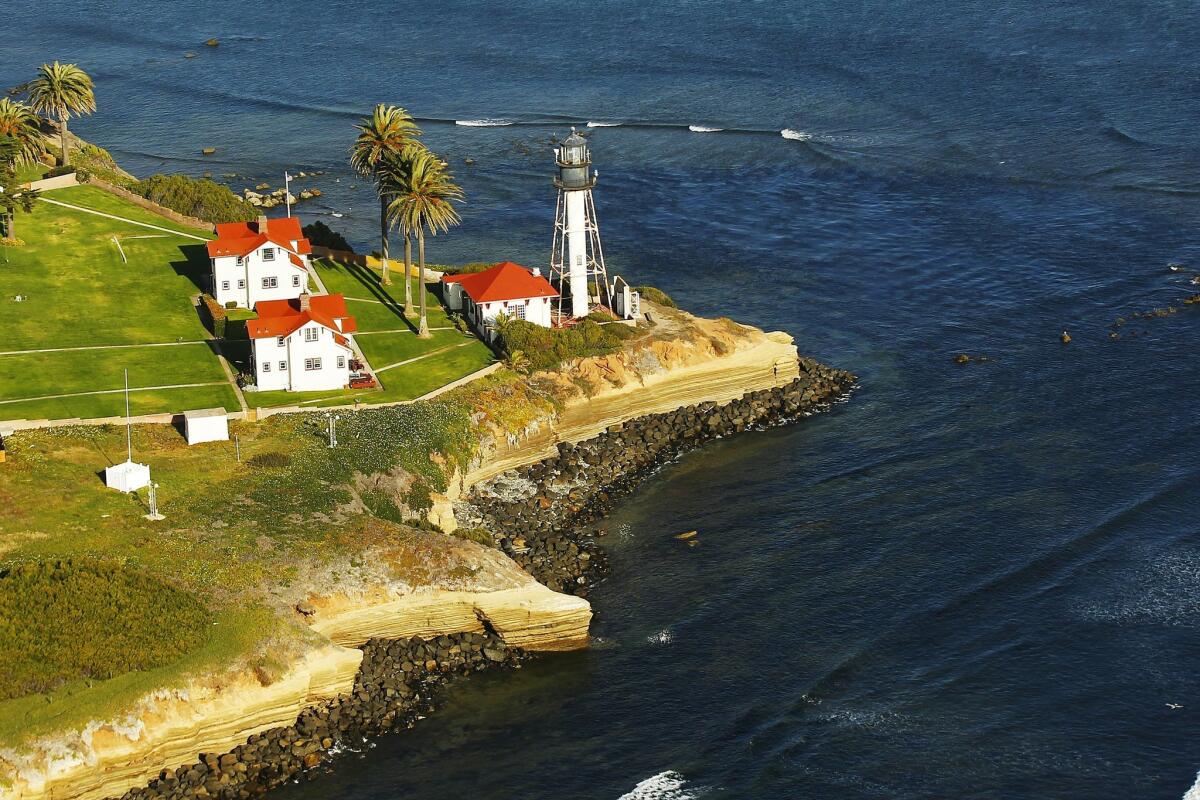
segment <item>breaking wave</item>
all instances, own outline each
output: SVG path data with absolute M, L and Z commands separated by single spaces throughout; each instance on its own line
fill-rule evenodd
M 780 133 L 783 138 L 792 140 L 803 141 L 808 141 L 812 139 L 812 134 L 806 132 L 789 129 L 783 129 Z
M 454 124 L 459 126 L 474 127 L 501 127 L 513 125 L 513 121 L 502 119 L 475 119 L 473 120 L 455 120 Z
M 664 629 L 647 637 L 647 641 L 651 644 L 662 645 L 669 644 L 672 640 L 672 634 L 668 629 Z
M 694 800 L 698 795 L 691 793 L 684 788 L 686 782 L 682 775 L 676 772 L 668 770 L 641 781 L 629 792 L 621 796 L 618 800 Z
M 587 121 L 586 126 L 590 128 L 605 127 L 617 127 L 622 125 L 624 123 L 618 122 Z
M 707 133 L 708 132 L 720 132 L 726 129 L 721 128 L 699 125 L 689 125 L 688 129 L 693 132 Z

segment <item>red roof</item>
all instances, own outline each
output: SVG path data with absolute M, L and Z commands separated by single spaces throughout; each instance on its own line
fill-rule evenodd
M 207 247 L 210 257 L 244 256 L 268 242 L 274 243 L 290 252 L 303 255 L 311 253 L 311 244 L 303 235 L 299 219 L 294 216 L 267 220 L 266 231 L 260 231 L 258 222 L 220 223 L 216 225 L 217 238 L 208 242 Z M 299 259 L 291 259 L 295 264 Z
M 558 293 L 545 277 L 533 275 L 529 269 L 512 262 L 502 262 L 487 270 L 473 274 L 451 275 L 442 276 L 443 283 L 458 283 L 471 299 L 477 303 L 545 297 L 557 297 Z
M 300 299 L 260 301 L 256 306 L 258 318 L 247 322 L 247 332 L 251 339 L 271 338 L 289 335 L 309 322 L 315 322 L 334 331 L 336 341 L 339 333 L 353 333 L 357 331 L 356 319 L 348 314 L 343 294 L 315 295 L 309 297 L 309 310 L 302 311 Z M 338 343 L 349 346 L 343 337 Z

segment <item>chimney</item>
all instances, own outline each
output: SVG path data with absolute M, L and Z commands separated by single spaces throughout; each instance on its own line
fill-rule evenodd
M 268 229 L 268 220 L 266 214 L 262 214 L 257 217 L 257 230 L 259 234 L 266 234 Z
M 536 267 L 532 267 L 532 273 L 533 277 L 541 277 L 541 272 L 540 268 Z
M 309 311 L 311 307 L 311 295 L 306 292 L 299 295 L 300 310 L 303 312 Z

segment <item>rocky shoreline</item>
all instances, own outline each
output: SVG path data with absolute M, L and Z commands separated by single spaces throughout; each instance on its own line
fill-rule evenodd
M 130 790 L 121 800 L 180 800 L 184 798 L 218 798 L 222 800 L 246 800 L 303 775 L 316 776 L 315 769 L 333 758 L 339 751 L 361 745 L 366 738 L 391 730 L 412 727 L 417 719 L 433 710 L 442 687 L 456 679 L 487 668 L 517 666 L 529 656 L 519 649 L 508 647 L 497 634 L 460 633 L 424 640 L 418 637 L 404 640 L 372 639 L 361 648 L 365 654 L 351 693 L 303 711 L 293 725 L 275 728 L 250 736 L 247 742 L 224 754 L 200 753 L 197 761 L 164 771 L 146 786 Z
M 671 460 L 708 442 L 743 431 L 788 425 L 828 407 L 831 402 L 850 393 L 857 377 L 806 358 L 799 359 L 799 377 L 784 386 L 748 393 L 726 404 L 705 403 L 633 419 L 578 444 L 560 443 L 556 456 L 522 468 L 513 469 L 473 488 L 469 496 L 455 505 L 455 516 L 464 527 L 489 530 L 497 546 L 540 582 L 554 590 L 586 597 L 591 586 L 607 571 L 607 556 L 596 540 L 605 531 L 590 524 L 607 515 L 615 499 L 632 491 L 649 474 Z
M 704 403 L 633 419 L 577 444 L 561 443 L 554 457 L 504 473 L 473 488 L 469 496 L 454 507 L 462 526 L 487 529 L 496 545 L 541 583 L 553 589 L 583 597 L 607 571 L 607 559 L 596 538 L 603 531 L 591 524 L 608 514 L 614 500 L 634 489 L 645 476 L 684 453 L 736 432 L 786 425 L 822 410 L 852 390 L 856 377 L 801 357 L 799 377 L 784 386 L 748 393 L 726 404 Z M 485 634 L 459 633 L 431 639 L 372 639 L 362 646 L 364 656 L 351 693 L 302 711 L 293 725 L 275 728 L 250 736 L 247 742 L 224 754 L 202 753 L 195 762 L 162 771 L 157 779 L 122 796 L 122 800 L 179 800 L 183 798 L 216 798 L 236 800 L 258 796 L 288 781 L 312 775 L 344 749 L 353 749 L 370 736 L 411 726 L 434 708 L 440 690 L 453 680 L 484 669 L 517 666 L 530 655 L 509 645 L 491 629 Z

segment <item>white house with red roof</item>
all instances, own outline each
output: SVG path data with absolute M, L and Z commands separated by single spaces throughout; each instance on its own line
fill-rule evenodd
M 494 334 L 491 323 L 501 314 L 513 319 L 521 319 L 548 328 L 552 325 L 552 300 L 560 295 L 538 269 L 531 270 L 512 262 L 503 262 L 478 273 L 442 276 L 443 298 L 450 310 L 461 310 L 464 316 L 476 329 L 485 340 L 490 341 Z
M 256 222 L 221 223 L 216 226 L 217 238 L 206 243 L 212 270 L 212 295 L 219 304 L 252 309 L 261 301 L 297 298 L 308 290 L 310 243 L 303 235 L 299 219 L 294 217 L 270 219 L 260 215 Z
M 347 313 L 344 295 L 338 294 L 313 296 L 305 293 L 294 299 L 264 300 L 257 302 L 258 319 L 247 321 L 247 331 L 252 344 L 253 370 L 258 390 L 319 391 L 348 387 L 350 380 L 350 361 L 353 355 L 350 337 L 357 329 L 356 320 Z

